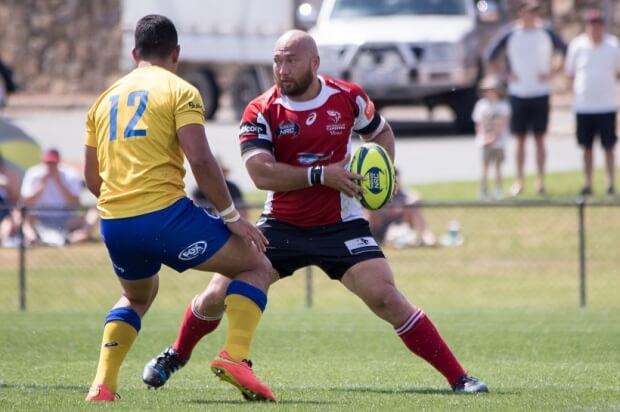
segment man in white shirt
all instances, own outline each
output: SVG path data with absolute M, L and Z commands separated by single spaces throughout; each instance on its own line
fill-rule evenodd
M 539 19 L 540 5 L 536 0 L 522 0 L 518 7 L 518 21 L 500 36 L 489 49 L 488 60 L 494 61 L 501 51 L 505 51 L 508 65 L 508 93 L 512 111 L 511 130 L 517 139 L 516 158 L 516 180 L 511 189 L 511 195 L 518 195 L 523 191 L 526 138 L 529 131 L 533 132 L 535 138 L 537 171 L 536 190 L 538 194 L 545 194 L 544 183 L 546 155 L 544 140 L 547 129 L 550 107 L 549 101 L 551 88 L 552 57 L 555 49 L 564 53 L 566 49 L 564 42 Z
M 617 80 L 620 76 L 620 48 L 617 38 L 605 32 L 605 24 L 603 14 L 598 10 L 590 10 L 585 15 L 585 32 L 575 38 L 570 43 L 566 61 L 566 72 L 572 78 L 574 97 L 574 109 L 576 113 L 576 131 L 578 144 L 584 148 L 584 166 L 585 182 L 581 194 L 585 196 L 592 194 L 593 153 L 592 148 L 595 135 L 599 135 L 605 155 L 607 182 L 607 195 L 615 195 L 614 167 L 615 169 L 614 148 L 617 140 L 616 127 L 617 97 L 616 99 Z
M 90 231 L 97 220 L 96 214 L 88 213 L 84 216 L 71 209 L 79 207 L 79 197 L 83 187 L 83 182 L 79 174 L 71 168 L 60 164 L 60 153 L 55 149 L 49 149 L 42 154 L 42 163 L 32 167 L 26 171 L 21 188 L 20 201 L 22 205 L 32 209 L 27 212 L 24 222 L 24 234 L 27 243 L 40 242 L 56 245 L 62 245 L 67 242 L 75 242 L 88 239 L 90 235 Z

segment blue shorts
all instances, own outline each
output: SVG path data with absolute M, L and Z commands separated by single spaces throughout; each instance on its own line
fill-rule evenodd
M 179 272 L 199 265 L 215 254 L 228 240 L 231 234 L 221 218 L 210 214 L 187 198 L 183 198 L 163 210 L 128 218 L 101 220 L 101 233 L 109 253 L 116 275 L 124 279 L 136 280 L 150 277 L 158 273 L 163 263 Z

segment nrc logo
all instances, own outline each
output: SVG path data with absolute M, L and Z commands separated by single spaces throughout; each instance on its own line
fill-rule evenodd
M 191 260 L 201 255 L 206 251 L 207 247 L 207 241 L 199 241 L 190 245 L 180 252 L 178 256 L 179 259 L 185 261 Z
M 382 170 L 376 167 L 371 167 L 366 174 L 367 182 L 367 187 L 370 192 L 374 194 L 378 194 L 382 192 L 381 185 L 381 174 L 383 174 Z

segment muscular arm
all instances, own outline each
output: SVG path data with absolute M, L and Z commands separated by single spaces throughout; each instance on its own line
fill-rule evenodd
M 89 146 L 85 146 L 85 152 L 84 173 L 86 185 L 90 192 L 98 198 L 100 194 L 100 191 L 102 180 L 99 174 L 99 168 L 97 156 L 97 151 L 95 147 Z
M 277 192 L 283 192 L 297 190 L 309 187 L 307 175 L 307 167 L 295 166 L 276 161 L 271 154 L 265 152 L 261 152 L 247 159 L 245 163 L 247 169 L 251 177 L 257 188 Z M 351 197 L 355 197 L 361 194 L 363 189 L 353 181 L 356 179 L 359 180 L 364 177 L 353 173 L 344 168 L 350 159 L 347 157 L 341 161 L 325 166 L 323 171 L 324 181 L 324 185 L 339 191 Z
M 374 143 L 378 144 L 384 148 L 387 152 L 394 163 L 395 157 L 395 137 L 390 125 L 386 121 L 383 128 L 371 141 Z M 370 136 L 362 136 L 363 139 Z
M 222 211 L 229 207 L 232 203 L 232 199 L 226 185 L 220 168 L 215 158 L 212 153 L 206 138 L 204 126 L 199 124 L 189 124 L 177 130 L 178 139 L 187 158 L 197 183 L 200 190 L 210 201 L 218 211 Z

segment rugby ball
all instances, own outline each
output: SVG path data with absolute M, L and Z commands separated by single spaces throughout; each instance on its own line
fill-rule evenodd
M 394 190 L 395 180 L 395 173 L 393 164 L 388 154 L 382 146 L 374 143 L 364 143 L 353 155 L 350 166 L 351 172 L 365 176 L 364 180 L 357 182 L 365 191 L 360 200 L 363 207 L 372 210 L 377 210 L 384 206 L 391 198 Z

